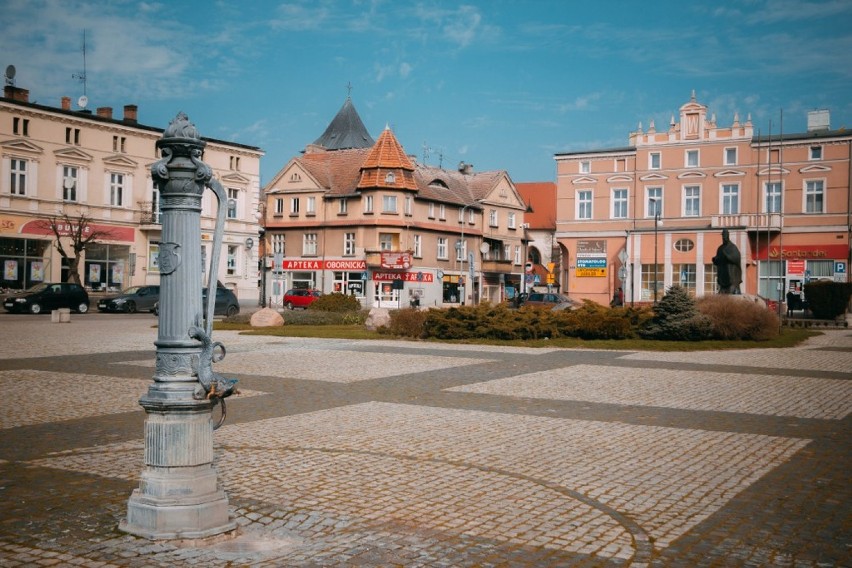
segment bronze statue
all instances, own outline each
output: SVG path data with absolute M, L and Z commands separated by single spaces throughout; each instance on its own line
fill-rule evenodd
M 741 254 L 735 243 L 731 242 L 728 229 L 723 229 L 722 234 L 722 243 L 718 248 L 716 254 L 712 261 L 716 267 L 717 273 L 717 281 L 720 294 L 740 294 L 740 285 L 742 281 Z

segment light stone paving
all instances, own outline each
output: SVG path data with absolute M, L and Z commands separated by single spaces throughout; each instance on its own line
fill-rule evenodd
M 639 352 L 626 355 L 623 359 L 662 362 L 703 364 L 710 365 L 730 365 L 747 367 L 830 371 L 848 373 L 852 372 L 852 352 L 824 351 L 815 349 L 812 343 L 808 348 L 761 349 L 689 352 Z M 835 341 L 820 343 L 821 347 L 831 345 L 841 347 L 852 347 L 852 345 L 841 337 L 835 337 Z
M 0 429 L 54 422 L 127 412 L 143 411 L 139 404 L 140 397 L 146 393 L 153 381 L 81 374 L 59 373 L 35 370 L 18 370 L 14 371 L 0 371 L 0 390 L 8 400 L 14 400 L 14 404 L 0 404 Z M 256 396 L 265 394 L 261 392 L 240 390 L 240 396 Z
M 634 554 L 627 528 L 608 512 L 608 506 L 633 520 L 663 548 L 726 504 L 730 499 L 802 449 L 808 440 L 755 435 L 517 415 L 374 402 L 224 427 L 216 432 L 218 473 L 228 493 L 280 504 L 281 510 L 316 513 L 332 524 L 363 530 L 373 523 L 400 523 L 515 543 L 621 558 Z M 142 469 L 142 441 L 71 450 L 29 464 L 134 480 Z
M 646 406 L 825 419 L 842 419 L 852 411 L 852 381 L 765 375 L 748 375 L 736 373 L 698 372 L 685 373 L 679 370 L 659 369 L 637 369 L 611 366 L 578 365 L 570 367 L 550 370 L 446 389 L 452 392 L 461 392 L 508 396 Z
M 214 370 L 221 374 L 239 378 L 239 374 L 264 375 L 340 383 L 352 383 L 400 374 L 434 371 L 486 362 L 490 359 L 449 357 L 430 355 L 420 355 L 361 352 L 355 358 L 351 352 L 340 350 L 305 349 L 290 345 L 278 345 L 247 351 L 229 351 L 225 359 L 214 365 Z M 122 363 L 149 367 L 154 367 L 155 362 L 151 360 Z

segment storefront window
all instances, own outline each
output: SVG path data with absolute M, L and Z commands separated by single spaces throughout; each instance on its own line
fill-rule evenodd
M 364 288 L 363 273 L 359 272 L 340 272 L 334 272 L 333 292 L 341 293 L 349 295 L 354 295 L 358 297 L 364 297 Z
M 674 265 L 673 278 L 673 284 L 677 284 L 686 289 L 689 294 L 694 297 L 696 293 L 696 264 L 678 264 Z
M 656 265 L 655 271 L 655 265 L 649 264 L 641 264 L 641 301 L 653 301 L 655 297 L 654 294 L 654 287 L 656 283 L 657 295 L 657 300 L 661 299 L 665 295 L 664 272 L 664 265 L 660 264 Z
M 126 245 L 114 245 L 97 243 L 87 245 L 84 272 L 84 285 L 94 290 L 118 291 L 127 285 L 126 276 L 128 272 L 130 252 L 130 247 Z
M 292 272 L 291 275 L 291 287 L 297 289 L 312 288 L 316 288 L 316 281 L 315 272 Z
M 442 290 L 443 302 L 448 303 L 458 303 L 460 298 L 459 283 L 459 276 L 444 276 L 442 283 Z
M 783 261 L 760 261 L 758 265 L 759 281 L 759 286 L 758 293 L 761 297 L 774 300 L 779 300 L 783 291 Z
M 50 242 L 45 240 L 13 238 L 0 238 L 0 266 L 2 270 L 0 287 L 11 289 L 26 289 L 49 278 L 49 252 Z

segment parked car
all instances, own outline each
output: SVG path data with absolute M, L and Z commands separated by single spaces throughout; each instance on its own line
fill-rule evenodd
M 283 305 L 287 308 L 291 310 L 295 308 L 307 309 L 307 307 L 319 298 L 322 294 L 319 290 L 313 289 L 291 289 L 285 292 L 283 299 Z
M 223 286 L 217 287 L 214 309 L 214 315 L 232 317 L 240 313 L 240 309 L 239 302 L 234 292 Z M 207 288 L 202 289 L 202 311 L 206 314 L 207 300 Z M 152 310 L 155 316 L 159 314 L 159 302 L 156 302 Z
M 89 296 L 83 287 L 77 284 L 69 283 L 40 283 L 20 293 L 9 296 L 4 299 L 4 308 L 10 312 L 26 312 L 37 314 L 61 308 L 67 308 L 80 313 L 86 313 L 89 308 Z
M 523 303 L 524 306 L 531 306 L 548 307 L 554 310 L 569 309 L 574 308 L 574 302 L 568 297 L 562 294 L 556 293 L 551 293 L 531 292 L 527 297 Z
M 137 311 L 152 311 L 159 298 L 159 285 L 150 285 L 148 286 L 137 286 L 128 288 L 122 291 L 120 295 L 104 298 L 98 301 L 98 310 L 105 312 L 120 312 L 133 313 Z

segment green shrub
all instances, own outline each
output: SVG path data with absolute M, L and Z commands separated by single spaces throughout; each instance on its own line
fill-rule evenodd
M 364 310 L 344 312 L 327 312 L 309 309 L 307 310 L 285 310 L 281 314 L 285 321 L 285 325 L 361 325 L 365 322 L 368 311 Z
M 728 295 L 710 295 L 699 299 L 696 303 L 698 310 L 711 319 L 713 332 L 712 337 L 716 339 L 729 340 L 753 340 L 764 341 L 776 337 L 780 332 L 780 324 L 778 316 L 762 303 L 751 301 L 742 296 Z
M 673 285 L 666 294 L 654 308 L 654 316 L 639 332 L 640 336 L 650 339 L 657 339 L 683 341 L 691 341 L 708 339 L 712 334 L 712 323 L 709 317 L 700 313 L 696 307 L 695 301 L 684 288 L 678 285 Z
M 361 305 L 358 299 L 354 296 L 335 292 L 321 296 L 307 307 L 311 310 L 329 312 L 340 312 L 357 311 L 361 309 Z
M 583 339 L 623 339 L 635 336 L 629 310 L 605 307 L 585 299 L 583 305 L 573 310 L 561 310 L 552 313 L 559 335 L 566 337 L 577 337 Z
M 388 326 L 381 328 L 381 332 L 397 336 L 415 338 L 421 338 L 424 334 L 424 325 L 427 315 L 425 311 L 411 308 L 405 308 L 407 309 L 393 310 L 389 312 L 390 320 Z
M 808 308 L 817 319 L 833 319 L 846 312 L 852 292 L 852 283 L 824 281 L 818 281 L 804 284 L 804 293 L 808 304 Z

